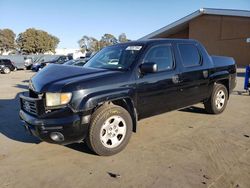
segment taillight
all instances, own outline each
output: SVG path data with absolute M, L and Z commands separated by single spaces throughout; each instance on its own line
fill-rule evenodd
M 11 64 L 14 65 L 15 65 L 15 63 L 11 61 Z

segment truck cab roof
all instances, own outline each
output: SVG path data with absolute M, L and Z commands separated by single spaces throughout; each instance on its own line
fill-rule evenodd
M 148 45 L 154 43 L 164 42 L 175 43 L 198 43 L 198 41 L 193 39 L 184 39 L 168 38 L 155 38 L 155 39 L 139 40 L 135 41 L 131 41 L 123 43 L 122 44 L 140 45 Z

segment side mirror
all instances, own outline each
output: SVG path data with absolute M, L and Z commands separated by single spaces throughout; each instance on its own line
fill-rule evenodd
M 144 74 L 149 73 L 153 73 L 157 72 L 158 68 L 156 63 L 150 62 L 146 63 L 141 64 L 140 69 L 141 73 Z

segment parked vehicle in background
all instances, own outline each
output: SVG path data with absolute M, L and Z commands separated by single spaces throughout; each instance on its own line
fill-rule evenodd
M 22 55 L 3 55 L 5 56 L 0 56 L 0 59 L 7 59 L 11 60 L 11 62 L 15 63 L 16 68 L 19 69 L 26 69 L 24 60 L 24 56 Z
M 31 58 L 33 63 L 37 62 L 38 60 L 46 56 L 48 56 L 48 55 L 44 55 L 44 54 L 31 54 L 31 55 L 26 55 L 27 58 Z M 50 56 L 50 55 L 49 56 Z
M 204 104 L 206 111 L 211 114 L 220 114 L 225 110 L 229 96 L 236 85 L 236 66 L 233 58 L 218 56 L 210 56 L 204 47 L 198 41 L 185 39 L 153 39 L 151 40 L 130 42 L 118 44 L 104 48 L 88 61 L 83 68 L 75 66 L 61 66 L 54 64 L 49 66 L 31 78 L 30 82 L 29 95 L 20 94 L 21 109 L 19 114 L 26 128 L 34 135 L 47 142 L 61 144 L 68 144 L 85 140 L 90 149 L 99 155 L 113 155 L 123 150 L 129 141 L 132 131 L 136 131 L 137 125 L 137 120 L 195 104 L 200 102 Z
M 0 59 L 0 72 L 5 74 L 9 74 L 12 70 L 13 71 L 17 70 L 17 67 L 16 69 L 15 64 L 8 59 Z
M 30 57 L 24 57 L 24 64 L 27 70 L 31 69 L 33 63 L 33 59 Z
M 43 55 L 41 56 L 40 56 L 37 58 L 36 59 L 33 63 L 31 69 L 34 71 L 38 71 L 41 65 L 41 63 L 50 61 L 55 58 L 55 55 Z
M 48 60 L 46 62 L 46 59 L 42 59 L 39 63 L 34 63 L 32 69 L 32 70 L 36 71 L 36 72 L 40 70 L 49 64 L 62 64 L 67 61 L 68 61 L 68 57 L 66 56 L 60 56 L 56 55 L 58 56 L 53 56 Z
M 45 63 L 49 63 L 62 64 L 69 60 L 69 57 L 67 56 L 58 56 L 56 57 L 50 61 L 49 62 L 45 62 Z M 72 61 L 72 58 L 71 59 Z
M 45 56 L 47 55 L 41 54 L 31 54 L 29 55 L 24 55 L 24 60 L 26 69 L 32 69 L 34 63 L 39 62 L 37 61 Z

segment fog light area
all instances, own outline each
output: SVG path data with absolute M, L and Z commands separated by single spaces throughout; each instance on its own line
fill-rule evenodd
M 60 142 L 64 141 L 64 137 L 63 134 L 62 134 L 58 132 L 52 132 L 50 135 L 50 137 L 53 141 Z

